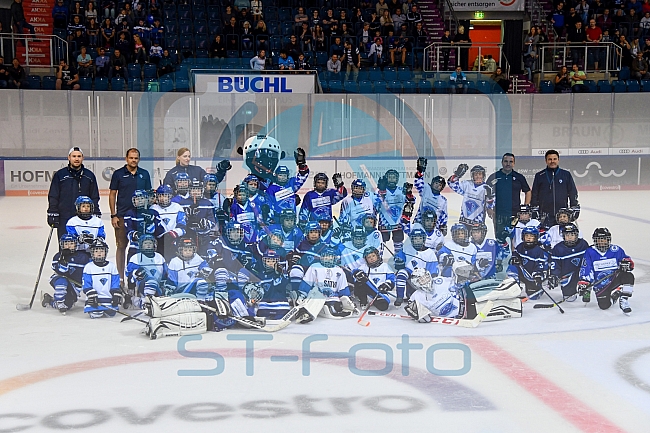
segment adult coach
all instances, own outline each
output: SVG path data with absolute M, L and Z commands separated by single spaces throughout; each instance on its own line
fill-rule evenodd
M 116 265 L 121 279 L 124 279 L 124 274 L 126 251 L 128 244 L 124 222 L 124 216 L 129 210 L 134 209 L 132 198 L 136 190 L 149 190 L 152 188 L 150 176 L 148 171 L 139 167 L 140 153 L 138 149 L 134 148 L 129 148 L 126 153 L 126 164 L 121 168 L 115 171 L 112 176 L 110 184 L 109 203 L 111 214 L 111 224 L 114 228 L 116 241 Z
M 99 192 L 95 174 L 83 166 L 83 153 L 79 147 L 72 147 L 68 154 L 69 165 L 57 171 L 53 176 L 48 195 L 47 221 L 49 226 L 57 229 L 58 240 L 66 231 L 66 224 L 69 219 L 76 215 L 75 201 L 81 195 L 90 197 L 94 204 L 94 214 L 101 216 L 99 204 Z
M 555 150 L 548 150 L 545 154 L 546 168 L 535 175 L 532 190 L 531 206 L 534 208 L 539 208 L 539 218 L 543 226 L 550 227 L 556 224 L 556 214 L 559 209 L 564 208 L 570 208 L 573 213 L 573 220 L 578 219 L 580 208 L 578 201 L 578 193 L 573 179 L 569 171 L 559 168 L 559 153 Z
M 505 153 L 501 159 L 502 168 L 489 176 L 487 180 L 487 184 L 492 186 L 496 199 L 493 221 L 495 233 L 495 237 L 503 242 L 505 238 L 504 228 L 510 226 L 513 216 L 517 215 L 521 204 L 521 193 L 524 193 L 524 204 L 530 204 L 531 198 L 531 190 L 524 176 L 514 170 L 515 164 L 515 156 L 511 153 Z
M 191 155 L 189 148 L 182 147 L 177 151 L 176 164 L 173 168 L 168 171 L 162 184 L 171 186 L 175 194 L 177 193 L 176 189 L 175 178 L 177 173 L 186 173 L 191 180 L 195 179 L 203 182 L 206 172 L 202 167 L 194 165 L 190 165 Z M 217 164 L 217 172 L 215 173 L 217 177 L 217 182 L 221 182 L 224 179 L 226 171 L 231 169 L 232 167 L 229 160 L 224 160 Z

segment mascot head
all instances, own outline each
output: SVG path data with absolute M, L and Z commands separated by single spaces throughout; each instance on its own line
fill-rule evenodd
M 285 152 L 281 150 L 280 146 L 277 140 L 271 137 L 264 135 L 256 135 L 246 140 L 243 147 L 238 148 L 238 154 L 243 155 L 246 164 L 252 173 L 264 179 L 271 179 L 280 159 L 285 158 Z

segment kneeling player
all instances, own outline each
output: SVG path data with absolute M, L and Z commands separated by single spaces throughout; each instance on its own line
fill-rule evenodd
M 584 254 L 589 247 L 587 242 L 579 237 L 579 231 L 576 225 L 571 222 L 559 228 L 563 238 L 563 242 L 556 244 L 551 251 L 551 267 L 549 279 L 549 284 L 552 288 L 561 286 L 564 299 L 569 302 L 573 302 L 577 297 L 577 285 L 580 278 L 579 274 Z
M 281 319 L 290 309 L 287 296 L 291 286 L 289 281 L 280 262 L 281 258 L 274 250 L 267 250 L 262 257 L 263 272 L 259 275 L 260 280 L 259 284 L 263 291 L 260 297 L 256 314 L 259 317 L 265 317 L 271 319 Z M 245 293 L 248 286 L 253 284 L 247 284 L 244 288 Z M 252 295 L 248 294 L 249 299 L 253 299 Z
M 157 240 L 151 235 L 146 234 L 139 238 L 139 252 L 132 256 L 127 265 L 126 274 L 129 290 L 134 296 L 125 302 L 125 307 L 132 303 L 138 309 L 143 308 L 143 302 L 146 297 L 153 296 L 162 296 L 164 283 L 168 273 L 167 265 L 162 255 L 156 252 L 157 248 Z
M 96 239 L 90 247 L 90 257 L 92 262 L 86 264 L 83 270 L 83 274 L 82 289 L 87 298 L 84 312 L 89 314 L 91 318 L 100 318 L 106 316 L 111 317 L 115 315 L 115 311 L 122 303 L 124 298 L 120 290 L 120 278 L 115 264 L 107 261 L 108 247 L 104 241 L 100 239 Z
M 196 254 L 197 248 L 195 241 L 191 238 L 190 237 L 179 238 L 177 250 L 177 256 L 171 260 L 168 267 L 170 288 L 173 293 L 188 293 L 194 295 L 200 300 L 208 298 L 208 293 L 210 289 L 209 285 L 205 279 L 206 276 L 212 274 L 212 269 L 210 269 L 203 258 Z
M 55 273 L 50 279 L 50 283 L 54 290 L 54 297 L 45 292 L 42 299 L 42 307 L 50 306 L 57 309 L 60 313 L 65 314 L 74 305 L 77 300 L 81 285 L 84 267 L 91 260 L 87 252 L 78 250 L 77 237 L 70 234 L 64 234 L 59 242 L 60 248 L 60 252 L 56 253 L 53 259 L 52 268 Z
M 388 309 L 390 302 L 386 294 L 395 288 L 395 275 L 388 265 L 382 261 L 381 255 L 377 249 L 373 247 L 368 247 L 363 254 L 365 264 L 354 270 L 352 274 L 355 280 L 354 291 L 359 300 L 361 307 L 364 308 L 368 303 L 368 299 L 376 298 L 372 304 L 382 312 Z
M 519 284 L 523 284 L 527 295 L 533 295 L 541 289 L 541 285 L 547 275 L 549 264 L 550 255 L 539 245 L 539 230 L 535 227 L 529 227 L 522 229 L 522 243 L 518 245 L 513 253 L 508 270 L 508 276 L 515 279 Z M 530 299 L 537 299 L 541 294 L 536 295 L 536 297 Z
M 578 291 L 583 295 L 583 301 L 588 302 L 592 283 L 598 305 L 603 310 L 607 309 L 618 299 L 620 309 L 627 315 L 631 314 L 631 309 L 628 298 L 632 296 L 635 279 L 633 273 L 634 263 L 621 247 L 611 243 L 611 232 L 606 228 L 596 228 L 593 234 L 594 245 L 586 250 L 580 271 L 581 280 L 578 284 Z

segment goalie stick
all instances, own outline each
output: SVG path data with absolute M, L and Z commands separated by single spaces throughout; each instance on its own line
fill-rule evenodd
M 554 304 L 537 304 L 532 307 L 535 309 L 546 309 L 551 308 L 566 301 L 566 299 L 564 299 Z M 618 271 L 617 270 L 614 274 L 608 275 L 605 276 L 594 282 L 589 284 L 590 285 L 586 288 L 589 289 L 589 290 L 596 285 L 609 278 L 615 278 L 616 275 Z M 584 305 L 586 306 L 586 302 Z
M 446 325 L 458 326 L 466 328 L 475 328 L 487 317 L 493 306 L 493 301 L 488 301 L 482 310 L 477 315 L 474 319 L 461 319 L 435 316 L 431 316 L 431 323 Z M 370 311 L 369 314 L 375 316 L 379 316 L 413 320 L 412 316 L 390 313 Z
M 22 311 L 30 310 L 32 308 L 42 273 L 44 265 L 49 248 L 54 228 L 55 227 L 51 227 L 40 266 L 38 275 L 29 304 L 17 304 L 16 307 L 17 310 Z
M 149 324 L 149 321 L 146 321 L 138 318 L 134 316 L 132 316 L 117 309 L 103 305 L 99 306 L 99 307 L 122 315 L 127 317 L 128 319 L 125 320 L 135 320 L 142 323 L 147 324 Z M 123 319 L 121 322 L 124 321 Z

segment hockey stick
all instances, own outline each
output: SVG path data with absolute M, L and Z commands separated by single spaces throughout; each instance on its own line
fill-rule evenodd
M 433 323 L 447 325 L 458 326 L 466 328 L 475 328 L 487 317 L 493 306 L 493 302 L 488 300 L 485 306 L 477 315 L 474 319 L 462 319 L 434 316 L 430 316 L 432 320 L 427 323 Z M 372 311 L 368 314 L 373 315 L 387 317 L 413 320 L 412 316 L 402 315 L 392 313 L 378 312 Z
M 357 324 L 361 325 L 362 326 L 367 327 L 371 324 L 370 323 L 369 321 L 363 321 L 363 319 L 368 312 L 369 312 L 369 308 L 373 305 L 376 299 L 380 296 L 380 295 L 379 291 L 367 306 L 359 318 L 357 322 Z
M 36 294 L 42 273 L 44 265 L 49 248 L 54 228 L 55 227 L 51 227 L 47 242 L 45 248 L 45 249 L 40 266 L 38 275 L 29 304 L 17 304 L 16 309 L 20 311 L 31 310 Z
M 614 274 L 608 275 L 605 276 L 594 282 L 589 284 L 590 285 L 586 288 L 589 290 L 596 285 L 607 279 L 611 277 L 615 278 L 617 274 L 615 272 Z M 537 304 L 532 307 L 535 309 L 540 309 L 551 308 L 557 304 Z M 566 302 L 566 298 L 556 303 L 561 305 L 561 303 Z
M 542 282 L 537 282 L 538 286 L 543 293 L 554 303 L 547 308 L 552 308 L 553 306 L 557 306 L 559 310 L 563 315 L 565 312 L 559 304 L 559 303 L 554 300 L 550 295 L 543 287 L 541 283 Z M 562 302 L 561 300 L 560 304 Z
M 147 324 L 149 324 L 149 321 L 146 321 L 138 318 L 134 316 L 132 316 L 117 309 L 103 305 L 100 307 L 102 307 L 108 310 L 122 315 L 127 317 L 129 319 L 135 320 L 142 323 Z M 124 321 L 123 319 L 121 322 Z

